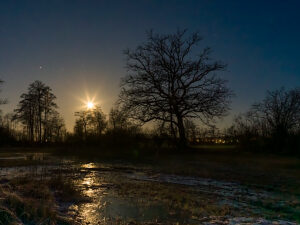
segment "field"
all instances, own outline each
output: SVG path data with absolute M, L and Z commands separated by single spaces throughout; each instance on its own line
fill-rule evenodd
M 0 224 L 255 224 L 291 224 L 300 222 L 300 159 L 292 157 L 243 152 L 234 148 L 215 148 L 201 147 L 185 152 L 169 154 L 159 153 L 154 156 L 142 157 L 138 154 L 134 157 L 105 157 L 100 155 L 96 156 L 86 157 L 71 155 L 55 154 L 50 149 L 32 149 L 4 149 L 0 154 Z

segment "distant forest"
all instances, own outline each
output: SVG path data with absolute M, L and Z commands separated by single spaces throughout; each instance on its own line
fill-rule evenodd
M 21 95 L 19 102 L 14 111 L 6 114 L 0 113 L 0 145 L 4 146 L 33 145 L 75 145 L 79 144 L 101 146 L 136 146 L 147 149 L 186 149 L 194 145 L 211 144 L 234 145 L 245 150 L 294 154 L 300 154 L 300 88 L 296 87 L 289 90 L 282 88 L 275 90 L 267 91 L 265 96 L 261 101 L 251 104 L 247 112 L 236 115 L 231 126 L 220 131 L 215 125 L 215 121 L 227 115 L 230 108 L 231 99 L 234 95 L 233 91 L 228 88 L 227 81 L 216 74 L 226 69 L 226 65 L 218 61 L 212 60 L 210 56 L 211 48 L 199 49 L 197 44 L 202 40 L 198 33 L 188 35 L 186 30 L 179 30 L 172 34 L 164 35 L 148 32 L 146 42 L 133 49 L 125 50 L 127 74 L 122 78 L 119 99 L 111 109 L 108 115 L 103 114 L 100 104 L 74 113 L 76 119 L 73 132 L 67 132 L 63 117 L 59 114 L 55 94 L 47 84 L 37 80 L 30 84 L 26 92 Z M 153 126 L 146 129 L 143 125 L 152 121 Z M 5 95 L 0 100 L 0 105 L 7 103 Z M 0 85 L 5 85 L 1 79 Z

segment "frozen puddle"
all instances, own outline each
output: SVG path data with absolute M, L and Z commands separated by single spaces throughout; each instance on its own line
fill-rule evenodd
M 233 206 L 241 211 L 246 210 L 246 211 L 250 210 L 253 212 L 257 212 L 260 216 L 262 213 L 261 208 L 255 204 L 262 201 L 271 201 L 275 204 L 281 203 L 283 205 L 287 205 L 290 198 L 281 194 L 266 191 L 262 188 L 258 189 L 253 188 L 253 189 L 235 182 L 227 182 L 197 177 L 172 175 L 168 174 L 160 174 L 148 175 L 140 173 L 127 174 L 128 178 L 138 181 L 144 181 L 165 183 L 177 185 L 183 185 L 192 187 L 201 193 L 212 195 L 213 199 L 217 200 L 218 204 L 222 205 L 225 204 Z M 280 220 L 273 221 L 260 218 L 254 218 L 236 217 L 238 218 L 230 217 L 209 217 L 201 219 L 201 224 L 226 224 L 233 225 L 238 224 L 242 225 L 255 224 L 267 225 L 271 224 L 286 225 L 295 225 L 296 223 Z M 213 197 L 213 196 L 217 196 L 217 198 Z

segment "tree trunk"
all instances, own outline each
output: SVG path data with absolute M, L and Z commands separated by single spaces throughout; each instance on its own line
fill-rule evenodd
M 177 115 L 178 128 L 179 134 L 179 147 L 182 149 L 186 147 L 187 143 L 185 134 L 185 130 L 183 122 L 183 118 L 179 115 Z
M 177 135 L 176 134 L 174 126 L 173 115 L 172 113 L 170 119 L 171 120 L 170 124 L 171 134 L 172 135 L 174 140 L 176 140 Z
M 42 143 L 42 126 L 41 115 L 40 113 L 39 120 L 39 143 Z
M 44 113 L 44 120 L 43 125 L 44 125 L 43 129 L 44 127 L 43 132 L 43 141 L 45 144 L 46 140 L 47 130 L 46 131 L 47 127 L 46 122 L 47 121 L 46 116 L 46 110 Z
M 84 125 L 84 138 L 85 142 L 87 138 L 87 128 L 85 123 Z

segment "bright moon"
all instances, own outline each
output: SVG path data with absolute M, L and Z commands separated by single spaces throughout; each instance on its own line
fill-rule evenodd
M 87 104 L 87 108 L 90 109 L 94 108 L 94 103 L 92 102 L 88 102 Z

